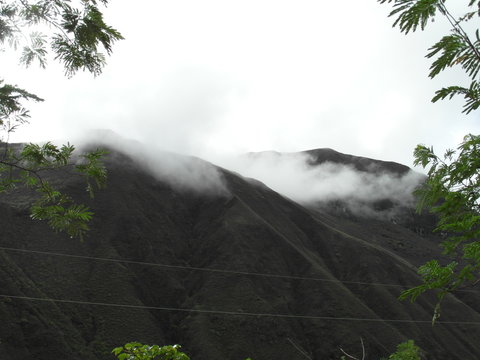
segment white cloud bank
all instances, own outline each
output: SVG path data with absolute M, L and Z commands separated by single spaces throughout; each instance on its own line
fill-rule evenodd
M 387 172 L 367 172 L 359 171 L 352 165 L 347 165 L 329 162 L 325 162 L 318 165 L 311 165 L 313 158 L 307 153 L 297 153 L 283 154 L 275 152 L 260 153 L 222 160 L 221 164 L 245 176 L 253 178 L 261 181 L 274 190 L 300 203 L 305 204 L 340 200 L 350 204 L 369 203 L 388 199 L 399 205 L 411 206 L 415 203 L 412 193 L 425 176 L 410 170 L 402 176 Z
M 296 153 L 280 153 L 272 152 L 252 153 L 240 156 L 217 157 L 215 163 L 229 170 L 237 172 L 243 176 L 261 181 L 275 191 L 299 203 L 306 205 L 315 205 L 341 201 L 351 212 L 372 215 L 377 215 L 371 204 L 388 199 L 395 205 L 410 206 L 414 205 L 413 191 L 426 176 L 410 170 L 402 175 L 384 171 L 375 164 L 369 167 L 367 171 L 358 171 L 352 163 L 348 165 L 330 162 L 316 164 L 313 155 L 304 152 Z M 221 172 L 217 167 L 208 162 L 195 157 L 181 155 L 162 150 L 157 147 L 126 139 L 108 130 L 89 132 L 88 136 L 77 139 L 76 143 L 81 145 L 80 149 L 90 145 L 103 146 L 123 153 L 131 157 L 136 164 L 148 170 L 159 180 L 165 181 L 177 189 L 197 192 L 213 195 L 228 195 L 229 191 Z
M 160 181 L 164 181 L 171 185 L 175 189 L 183 191 L 193 191 L 208 195 L 223 196 L 229 194 L 221 173 L 217 167 L 208 162 L 195 157 L 181 155 L 166 151 L 153 147 L 146 146 L 138 141 L 126 139 L 109 130 L 96 130 L 88 133 L 88 136 L 77 139 L 76 143 L 79 151 L 90 150 L 92 146 L 106 149 L 116 151 L 129 157 L 134 161 L 134 165 L 145 169 Z M 121 162 L 119 166 L 133 166 L 128 161 L 123 164 Z
M 231 1 L 219 0 L 203 0 L 153 1 L 137 0 L 134 7 L 129 1 L 113 1 L 105 11 L 107 22 L 121 31 L 127 39 L 116 44 L 103 74 L 97 78 L 81 72 L 69 80 L 64 77 L 62 67 L 53 61 L 46 72 L 34 66 L 26 70 L 18 66 L 18 57 L 0 56 L 0 67 L 6 82 L 18 85 L 46 99 L 45 103 L 29 104 L 33 121 L 13 134 L 12 141 L 41 141 L 59 137 L 66 138 L 92 128 L 108 128 L 122 135 L 175 152 L 211 159 L 212 153 L 237 153 L 273 149 L 284 152 L 293 152 L 309 148 L 330 147 L 342 152 L 412 164 L 412 149 L 419 143 L 432 145 L 441 152 L 456 145 L 467 132 L 480 132 L 478 114 L 460 115 L 462 99 L 431 104 L 430 99 L 439 87 L 465 83 L 462 72 L 446 72 L 433 81 L 427 77 L 430 60 L 423 58 L 428 48 L 449 30 L 448 22 L 441 20 L 429 24 L 428 31 L 405 36 L 391 26 L 393 19 L 386 18 L 390 8 L 374 1 L 262 0 Z

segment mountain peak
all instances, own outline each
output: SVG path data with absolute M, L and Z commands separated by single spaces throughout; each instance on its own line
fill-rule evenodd
M 380 173 L 384 172 L 399 175 L 403 175 L 407 173 L 411 170 L 409 167 L 395 162 L 379 160 L 360 156 L 356 156 L 339 152 L 330 148 L 320 148 L 316 149 L 313 149 L 300 152 L 306 154 L 310 157 L 310 165 L 317 165 L 328 162 L 353 166 L 357 171 Z

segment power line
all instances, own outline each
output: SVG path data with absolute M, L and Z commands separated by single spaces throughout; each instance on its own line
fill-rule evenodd
M 358 321 L 402 323 L 431 324 L 432 320 L 391 319 L 373 318 L 340 317 L 326 316 L 313 316 L 305 315 L 283 314 L 261 313 L 229 311 L 212 310 L 168 307 L 122 304 L 99 302 L 82 301 L 63 299 L 45 298 L 0 294 L 0 297 L 23 300 L 49 302 L 99 306 L 123 308 L 169 311 L 195 313 L 227 315 L 238 316 L 261 317 L 283 318 L 292 319 L 326 320 L 345 321 Z M 437 321 L 438 324 L 463 325 L 480 325 L 480 322 L 450 321 Z
M 200 271 L 219 273 L 233 274 L 264 277 L 280 278 L 298 280 L 304 280 L 353 284 L 399 287 L 403 287 L 402 285 L 388 284 L 374 283 L 350 281 L 342 281 L 335 279 L 330 279 L 310 277 L 305 277 L 290 275 L 286 275 L 263 273 L 218 269 L 197 267 L 177 265 L 171 265 L 122 259 L 118 259 L 98 257 L 85 256 L 51 252 L 40 251 L 14 248 L 0 247 L 0 250 L 12 251 L 16 252 L 31 253 L 44 255 L 65 257 L 109 262 L 124 263 L 168 268 L 172 269 Z
M 373 286 L 405 288 L 412 287 L 415 285 L 406 285 L 364 282 L 322 278 L 275 274 L 251 272 L 219 269 L 197 267 L 177 265 L 171 265 L 158 263 L 146 262 L 123 259 L 118 259 L 77 255 L 42 251 L 4 247 L 0 246 L 0 250 L 25 253 L 72 258 L 119 263 L 161 267 L 169 269 L 198 271 L 218 273 L 232 274 L 250 276 L 265 277 L 286 279 L 295 280 L 301 280 L 349 284 L 355 284 Z M 473 290 L 456 290 L 456 292 L 460 292 L 479 293 L 479 291 Z

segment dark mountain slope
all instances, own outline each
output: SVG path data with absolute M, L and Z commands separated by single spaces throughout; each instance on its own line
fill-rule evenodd
M 91 204 L 96 214 L 90 235 L 83 243 L 51 232 L 44 224 L 31 222 L 24 205 L 16 202 L 16 197 L 3 197 L 0 242 L 1 247 L 86 256 L 81 258 L 0 249 L 0 286 L 2 294 L 44 299 L 48 298 L 79 301 L 85 304 L 44 301 L 6 297 L 0 298 L 0 359 L 108 359 L 111 348 L 132 340 L 162 344 L 181 343 L 194 360 L 229 359 L 303 359 L 300 349 L 314 359 L 339 359 L 339 346 L 350 352 L 358 352 L 360 336 L 365 341 L 369 358 L 374 359 L 392 352 L 399 342 L 412 337 L 425 350 L 427 359 L 480 359 L 480 350 L 475 346 L 480 334 L 478 325 L 439 324 L 432 328 L 429 323 L 434 299 L 425 296 L 413 304 L 397 302 L 400 287 L 372 285 L 367 283 L 410 285 L 418 282 L 414 267 L 439 250 L 418 234 L 401 225 L 357 218 L 341 218 L 325 212 L 308 209 L 281 196 L 260 183 L 220 169 L 229 194 L 215 195 L 176 188 L 150 175 L 125 156 L 116 156 L 109 162 L 110 178 L 108 188 L 99 192 Z M 444 305 L 442 320 L 480 322 L 480 314 L 452 296 Z M 70 192 L 87 202 L 82 184 L 58 174 L 58 178 Z M 135 262 L 106 261 L 105 259 L 130 259 Z M 106 306 L 99 303 L 130 305 L 126 307 Z M 470 294 L 468 301 L 478 302 L 478 296 Z M 153 266 L 157 263 L 184 267 Z
M 406 173 L 410 170 L 407 166 L 393 162 L 373 159 L 345 154 L 336 151 L 328 148 L 324 148 L 320 149 L 314 149 L 301 152 L 310 156 L 312 165 L 318 165 L 326 162 L 330 162 L 340 164 L 349 165 L 360 171 L 377 173 L 388 172 L 398 175 L 402 175 Z

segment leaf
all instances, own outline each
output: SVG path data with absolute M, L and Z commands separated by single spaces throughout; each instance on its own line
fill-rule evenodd
M 437 102 L 438 100 L 442 100 L 446 98 L 452 99 L 453 97 L 458 95 L 462 95 L 466 101 L 462 112 L 468 114 L 473 111 L 480 107 L 480 87 L 477 81 L 473 81 L 470 86 L 470 88 L 466 88 L 458 86 L 452 86 L 445 88 L 436 91 L 436 95 L 432 98 L 432 102 Z
M 421 165 L 425 169 L 427 165 L 431 163 L 436 163 L 438 162 L 438 158 L 434 153 L 433 148 L 428 148 L 425 146 L 420 144 L 415 148 L 414 153 L 414 165 L 416 166 Z
M 39 64 L 42 68 L 46 68 L 46 59 L 47 51 L 45 46 L 46 42 L 46 36 L 38 32 L 32 32 L 30 35 L 31 42 L 29 46 L 24 47 L 20 61 L 23 64 L 27 67 L 31 65 L 34 60 L 38 60 Z
M 184 352 L 179 351 L 181 347 L 178 345 L 167 345 L 161 347 L 157 345 L 144 345 L 140 343 L 127 343 L 122 347 L 114 349 L 114 353 L 119 360 L 125 359 L 138 360 L 191 360 Z
M 421 360 L 420 355 L 421 349 L 417 346 L 416 346 L 413 340 L 409 340 L 405 342 L 398 345 L 397 348 L 396 352 L 389 356 L 388 360 Z
M 468 244 L 463 247 L 463 251 L 464 255 L 463 258 L 467 260 L 473 260 L 476 264 L 480 263 L 480 241 L 475 241 Z
M 123 347 L 116 347 L 118 348 L 114 348 L 112 351 L 113 354 L 116 355 L 120 354 L 123 350 Z
M 1 85 L 4 81 L 0 79 L 0 107 L 7 109 L 11 112 L 18 111 L 22 109 L 21 100 L 30 100 L 38 102 L 44 101 L 36 95 L 29 92 L 16 86 L 11 85 L 7 84 Z
M 87 184 L 86 188 L 90 195 L 90 198 L 94 196 L 93 188 L 89 180 L 93 180 L 96 184 L 99 189 L 105 186 L 107 178 L 107 172 L 105 166 L 103 165 L 102 158 L 107 152 L 103 150 L 98 149 L 95 151 L 84 154 L 80 156 L 80 163 L 76 165 L 76 170 L 85 176 Z
M 471 50 L 468 45 L 464 40 L 462 36 L 455 34 L 445 36 L 439 41 L 432 46 L 426 56 L 427 58 L 431 58 L 440 53 L 440 56 L 431 64 L 430 71 L 429 77 L 433 78 L 446 68 L 464 62 L 472 55 Z
M 379 3 L 390 3 L 394 2 L 393 9 L 389 15 L 390 16 L 398 16 L 393 25 L 394 26 L 399 26 L 401 32 L 408 34 L 410 31 L 415 32 L 419 26 L 423 31 L 429 20 L 432 20 L 443 1 L 441 0 L 379 0 Z
M 70 77 L 77 71 L 81 69 L 87 70 L 95 76 L 99 75 L 105 63 L 105 56 L 98 49 L 98 45 L 102 45 L 108 54 L 111 54 L 113 43 L 118 40 L 122 40 L 123 36 L 115 29 L 107 25 L 103 19 L 103 15 L 95 5 L 90 4 L 87 0 L 84 4 L 84 10 L 82 14 L 79 10 L 66 5 L 62 9 L 62 21 L 61 26 L 67 34 L 73 34 L 72 38 L 60 33 L 56 34 L 52 39 L 52 48 L 56 54 L 55 58 L 63 62 L 65 67 L 66 75 Z
M 38 61 L 41 67 L 46 67 L 47 49 L 49 42 L 57 59 L 63 62 L 67 76 L 71 76 L 80 69 L 89 71 L 95 75 L 100 74 L 105 62 L 105 54 L 111 54 L 114 42 L 124 38 L 118 31 L 105 23 L 102 12 L 98 9 L 97 4 L 107 5 L 107 0 L 86 0 L 77 2 L 57 0 L 30 1 L 0 1 L 0 44 L 9 44 L 15 48 L 22 41 L 20 62 L 28 66 Z M 70 197 L 45 180 L 44 173 L 67 166 L 75 166 L 72 162 L 74 147 L 69 144 L 60 147 L 48 142 L 42 145 L 28 143 L 19 152 L 11 153 L 6 143 L 4 155 L 0 155 L 0 192 L 5 192 L 22 185 L 36 190 L 38 198 L 31 208 L 31 219 L 47 221 L 54 230 L 67 232 L 70 236 L 77 236 L 81 238 L 88 229 L 88 224 L 93 214 L 86 206 L 75 203 Z M 27 101 L 44 101 L 40 97 L 14 85 L 6 84 L 0 78 L 0 130 L 4 131 L 6 139 L 19 126 L 28 122 L 30 114 L 23 104 Z M 101 161 L 102 152 L 95 152 L 91 155 L 86 155 L 78 170 L 87 182 L 87 189 L 93 197 L 93 188 L 90 181 L 100 187 L 104 185 L 106 180 L 106 170 Z M 1 134 L 0 141 L 5 139 Z

